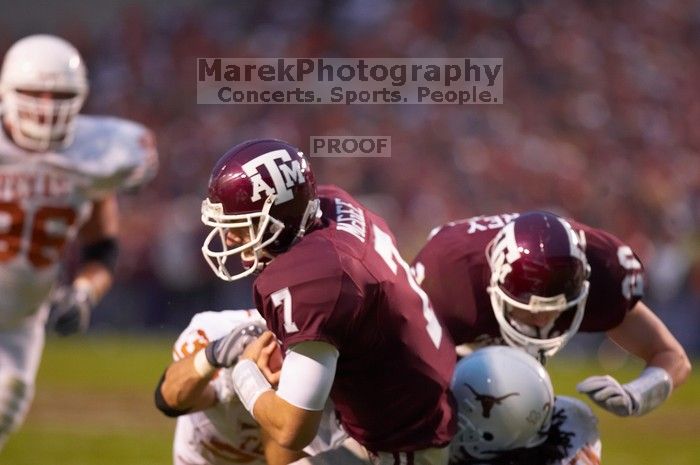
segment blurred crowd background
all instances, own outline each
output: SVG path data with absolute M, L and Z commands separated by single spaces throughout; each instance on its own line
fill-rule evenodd
M 212 163 L 231 146 L 247 138 L 272 137 L 285 139 L 308 151 L 309 135 L 384 135 L 392 137 L 392 158 L 310 159 L 319 182 L 339 184 L 386 218 L 397 236 L 405 259 L 411 260 L 432 227 L 453 219 L 537 208 L 548 209 L 613 232 L 627 242 L 641 258 L 648 273 L 648 301 L 690 352 L 700 353 L 700 11 L 700 3 L 692 0 L 628 0 L 462 1 L 284 0 L 249 2 L 211 1 L 135 2 L 100 1 L 86 3 L 69 1 L 47 6 L 38 17 L 22 1 L 6 8 L 15 12 L 0 18 L 0 47 L 4 52 L 15 39 L 30 33 L 49 32 L 63 36 L 82 50 L 90 73 L 91 93 L 85 113 L 116 115 L 141 121 L 156 132 L 161 158 L 161 171 L 153 183 L 139 194 L 121 199 L 123 216 L 118 283 L 100 307 L 94 328 L 124 330 L 182 327 L 196 311 L 251 306 L 250 282 L 222 283 L 209 271 L 199 251 L 206 231 L 198 219 Z M 504 61 L 504 105 L 196 105 L 196 57 L 502 57 Z

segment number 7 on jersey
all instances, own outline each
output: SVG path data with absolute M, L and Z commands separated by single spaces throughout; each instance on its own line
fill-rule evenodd
M 398 274 L 399 266 L 403 269 L 411 289 L 418 295 L 422 302 L 423 316 L 427 322 L 426 327 L 429 336 L 435 347 L 439 349 L 442 336 L 442 328 L 433 310 L 427 295 L 420 287 L 415 280 L 408 265 L 403 259 L 393 243 L 389 235 L 374 225 L 374 247 L 376 251 L 394 274 Z M 292 317 L 292 297 L 288 287 L 272 292 L 270 296 L 272 303 L 275 307 L 282 305 L 285 331 L 288 334 L 300 331 Z
M 396 248 L 390 236 L 373 224 L 374 242 L 375 250 L 382 258 L 393 273 L 397 274 L 399 265 L 404 270 L 409 284 L 412 289 L 421 298 L 423 309 L 423 316 L 427 322 L 426 329 L 429 336 L 436 348 L 439 348 L 442 336 L 442 328 L 433 310 L 427 295 L 420 287 L 415 280 L 407 263 L 405 262 Z

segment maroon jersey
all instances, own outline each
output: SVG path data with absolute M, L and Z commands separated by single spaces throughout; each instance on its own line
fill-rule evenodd
M 370 450 L 396 452 L 443 446 L 449 442 L 456 430 L 454 405 L 449 386 L 455 363 L 454 347 L 438 323 L 427 297 L 414 280 L 408 266 L 398 254 L 393 237 L 383 219 L 365 208 L 344 191 L 332 186 L 322 186 L 318 191 L 321 202 L 322 225 L 312 230 L 286 252 L 275 258 L 254 281 L 254 295 L 257 307 L 285 348 L 304 341 L 324 341 L 336 347 L 340 354 L 331 395 L 342 423 L 348 433 Z
M 423 288 L 430 298 L 437 316 L 456 344 L 479 342 L 487 343 L 501 338 L 499 326 L 493 312 L 487 289 L 491 274 L 486 255 L 487 245 L 507 222 L 518 216 L 518 213 L 490 216 L 481 216 L 449 223 L 434 231 L 432 236 L 414 260 L 413 265 Z M 578 330 L 586 332 L 603 332 L 614 328 L 621 323 L 626 313 L 643 297 L 643 270 L 641 264 L 630 248 L 607 232 L 567 219 L 576 232 L 581 231 L 585 234 L 586 256 L 591 269 L 589 293 L 582 322 Z M 567 328 L 570 324 L 574 311 L 559 317 L 555 323 L 555 329 Z

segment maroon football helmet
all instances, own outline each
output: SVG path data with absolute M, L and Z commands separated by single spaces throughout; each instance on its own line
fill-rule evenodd
M 208 186 L 208 197 L 203 201 L 201 210 L 203 223 L 213 228 L 205 240 L 202 250 L 205 258 L 216 275 L 227 282 L 239 279 L 261 269 L 274 256 L 285 251 L 302 237 L 315 218 L 319 206 L 313 174 L 307 160 L 299 149 L 279 140 L 250 140 L 235 146 L 222 156 L 213 169 Z M 244 268 L 243 272 L 232 275 L 226 267 L 227 258 L 240 254 Z M 226 237 L 238 239 L 239 243 L 230 248 Z M 212 243 L 218 236 L 219 242 L 218 250 L 212 249 Z
M 582 321 L 589 287 L 588 277 L 589 267 L 585 253 L 584 238 L 579 236 L 566 220 L 547 212 L 530 212 L 519 216 L 502 228 L 486 249 L 486 254 L 491 270 L 489 291 L 492 306 L 503 337 L 508 344 L 524 348 L 533 355 L 541 359 L 552 355 L 562 348 L 577 331 Z M 553 312 L 556 318 L 542 328 L 533 328 L 511 317 L 511 313 L 515 308 L 534 313 Z M 567 329 L 554 328 L 559 315 L 569 311 L 575 311 Z

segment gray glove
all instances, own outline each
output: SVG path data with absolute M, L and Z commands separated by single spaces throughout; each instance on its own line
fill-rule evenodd
M 264 332 L 266 328 L 263 322 L 247 322 L 236 327 L 227 335 L 209 343 L 205 350 L 206 360 L 213 366 L 219 368 L 225 368 L 234 366 L 247 346 L 249 344 Z
M 619 416 L 642 415 L 656 408 L 668 398 L 673 388 L 673 384 L 670 375 L 660 367 L 650 366 L 645 369 L 638 378 L 621 386 L 613 377 L 608 375 L 602 376 L 592 376 L 577 384 L 577 390 L 588 395 L 599 406 Z
M 60 336 L 65 336 L 79 332 L 85 332 L 88 327 L 93 306 L 88 292 L 84 288 L 80 288 L 73 286 L 62 286 L 55 290 L 50 297 L 49 305 L 50 309 L 49 318 L 49 324 Z

